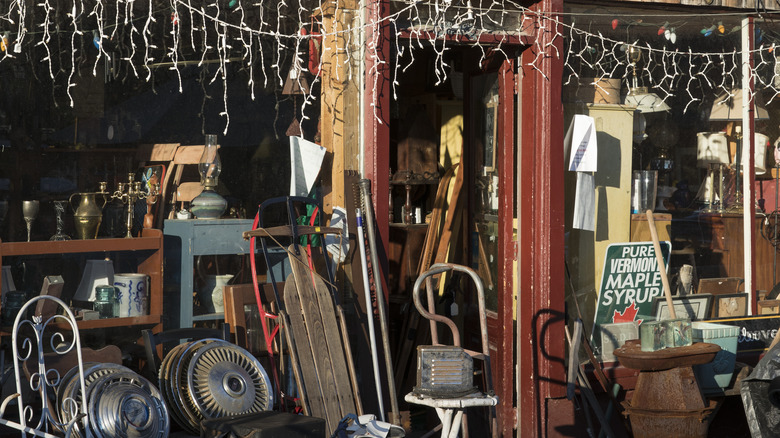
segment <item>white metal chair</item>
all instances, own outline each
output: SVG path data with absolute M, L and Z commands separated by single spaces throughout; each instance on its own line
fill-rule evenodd
M 492 394 L 492 379 L 488 340 L 484 292 L 482 282 L 474 270 L 464 266 L 444 263 L 439 263 L 434 265 L 417 279 L 414 286 L 413 297 L 416 308 L 422 316 L 430 321 L 432 345 L 439 345 L 436 321 L 448 326 L 451 330 L 454 347 L 460 347 L 460 336 L 458 328 L 452 320 L 446 317 L 436 314 L 433 287 L 432 276 L 452 271 L 457 271 L 468 274 L 474 282 L 477 288 L 481 336 L 482 352 L 463 349 L 471 358 L 481 359 L 484 363 L 485 389 L 488 393 L 483 393 L 475 388 L 472 392 L 464 394 L 455 394 L 450 397 L 434 396 L 426 393 L 416 388 L 404 397 L 407 402 L 435 408 L 441 422 L 441 437 L 456 438 L 460 431 L 465 409 L 471 407 L 491 407 L 490 414 L 490 426 L 493 436 L 497 432 L 494 407 L 498 402 L 498 397 Z M 419 296 L 419 290 L 424 280 L 426 283 L 428 310 L 424 308 Z M 424 372 L 418 368 L 418 373 Z

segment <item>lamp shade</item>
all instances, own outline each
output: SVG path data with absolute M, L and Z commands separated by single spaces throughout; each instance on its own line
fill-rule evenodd
M 649 92 L 645 92 L 644 88 L 639 92 L 632 91 L 624 98 L 624 105 L 635 106 L 639 112 L 643 113 L 654 112 L 669 111 L 670 108 L 657 94 Z
M 103 285 L 113 285 L 114 279 L 114 270 L 112 260 L 87 260 L 83 275 L 80 283 L 72 299 L 85 302 L 90 301 L 95 301 L 96 295 L 95 287 Z
M 697 135 L 697 163 L 698 167 L 707 168 L 712 164 L 730 164 L 727 136 L 721 132 L 699 132 Z
M 757 175 L 766 174 L 766 153 L 768 146 L 769 142 L 769 138 L 765 135 L 760 133 L 756 133 L 755 136 L 755 174 Z
M 724 93 L 717 97 L 713 104 L 710 115 L 710 121 L 729 121 L 742 120 L 742 116 L 743 96 L 742 89 L 733 89 L 728 93 Z M 753 100 L 754 110 L 754 119 L 758 120 L 763 119 L 768 119 L 769 115 L 767 111 L 760 93 L 756 93 Z

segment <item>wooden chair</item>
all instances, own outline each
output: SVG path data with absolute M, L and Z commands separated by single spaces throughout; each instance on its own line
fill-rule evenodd
M 188 145 L 186 146 L 178 146 L 173 159 L 166 174 L 162 187 L 163 199 L 168 210 L 168 218 L 170 219 L 174 217 L 176 210 L 176 204 L 179 202 L 190 202 L 203 190 L 199 180 L 200 176 L 197 172 L 197 167 L 204 149 L 205 145 Z M 193 172 L 197 174 L 197 181 L 183 182 L 182 181 L 186 167 L 196 165 L 188 173 L 192 174 Z M 160 226 L 162 223 L 162 219 L 160 219 Z
M 225 323 L 230 326 L 230 330 L 235 340 L 236 345 L 251 351 L 265 351 L 264 339 L 260 338 L 261 345 L 251 346 L 248 344 L 247 333 L 248 325 L 246 320 L 245 305 L 256 306 L 256 299 L 253 286 L 252 284 L 239 284 L 237 285 L 228 285 L 223 288 L 224 311 L 225 315 Z M 273 286 L 269 283 L 260 283 L 266 302 L 273 302 Z M 277 290 L 284 290 L 284 283 L 281 282 L 277 284 Z
M 141 145 L 138 160 L 147 165 L 157 163 L 165 165 L 165 170 L 163 180 L 160 185 L 160 202 L 163 206 L 156 209 L 162 212 L 155 215 L 153 227 L 161 229 L 165 218 L 173 218 L 176 211 L 176 203 L 181 202 L 188 202 L 195 198 L 202 190 L 197 169 L 197 165 L 203 152 L 204 145 L 181 145 L 177 143 L 165 144 Z M 182 181 L 186 179 L 198 179 L 195 181 Z

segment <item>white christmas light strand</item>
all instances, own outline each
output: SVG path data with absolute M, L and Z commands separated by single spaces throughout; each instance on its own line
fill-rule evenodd
M 179 58 L 179 48 L 181 27 L 180 22 L 177 4 L 174 0 L 171 3 L 172 10 L 171 17 L 171 25 L 172 25 L 170 33 L 172 38 L 172 44 L 168 54 L 168 56 L 171 60 L 172 64 L 170 70 L 174 71 L 176 75 L 178 83 L 178 89 L 179 93 L 183 93 L 183 84 L 178 60 Z
M 262 75 L 263 89 L 273 85 L 275 97 L 291 70 L 297 86 L 304 91 L 300 108 L 302 120 L 308 120 L 315 100 L 314 87 L 318 80 L 309 73 L 306 52 L 311 37 L 337 43 L 322 45 L 321 51 L 346 69 L 332 69 L 336 81 L 354 80 L 353 70 L 357 32 L 370 30 L 371 38 L 365 42 L 366 56 L 371 62 L 369 88 L 379 95 L 380 70 L 389 72 L 393 98 L 398 99 L 401 75 L 420 59 L 421 48 L 431 54 L 436 86 L 449 80 L 454 68 L 450 54 L 456 39 L 481 50 L 481 64 L 489 55 L 510 59 L 518 54 L 507 49 L 508 36 L 527 36 L 532 54 L 528 67 L 545 76 L 541 63 L 548 58 L 563 58 L 565 69 L 564 84 L 578 83 L 586 77 L 599 87 L 601 78 L 633 79 L 625 54 L 627 45 L 640 46 L 644 60 L 636 69 L 642 83 L 666 99 L 685 96 L 687 110 L 708 100 L 707 93 L 727 92 L 740 82 L 739 52 L 723 44 L 721 51 L 701 52 L 672 45 L 616 39 L 588 30 L 588 24 L 578 22 L 608 15 L 535 12 L 509 0 L 492 0 L 477 8 L 467 0 L 391 1 L 394 11 L 383 18 L 360 25 L 360 20 L 344 22 L 340 3 L 336 2 L 331 23 L 326 29 L 322 15 L 330 4 L 319 0 L 298 3 L 288 0 L 272 3 L 255 0 L 214 1 L 172 0 L 156 6 L 155 0 L 87 0 L 73 0 L 67 3 L 70 13 L 58 15 L 61 4 L 51 0 L 36 0 L 35 15 L 26 0 L 8 2 L 6 11 L 0 11 L 0 22 L 8 24 L 0 33 L 16 32 L 5 40 L 6 45 L 1 62 L 23 52 L 29 34 L 33 34 L 31 46 L 42 48 L 40 56 L 51 80 L 56 82 L 60 71 L 67 73 L 67 94 L 71 107 L 74 103 L 71 93 L 79 67 L 87 59 L 94 61 L 91 74 L 96 75 L 99 63 L 120 60 L 139 78 L 138 66 L 145 70 L 142 80 L 150 81 L 158 59 L 177 76 L 179 93 L 184 91 L 181 66 L 199 59 L 198 66 L 205 70 L 205 63 L 217 63 L 217 69 L 206 83 L 222 82 L 224 133 L 229 125 L 228 80 L 238 69 L 247 71 L 249 96 L 255 100 L 257 75 Z M 770 94 L 770 102 L 780 94 L 780 76 L 774 43 L 759 45 L 753 52 L 756 63 L 752 70 L 759 88 Z M 93 32 L 97 55 L 86 53 L 83 36 Z M 390 61 L 378 55 L 378 46 L 393 43 Z M 60 49 L 70 37 L 70 64 L 60 59 L 68 54 Z M 629 22 L 627 36 L 639 20 L 621 15 L 621 22 Z M 382 27 L 389 29 L 390 41 L 380 40 Z M 189 31 L 190 44 L 182 46 L 182 33 Z M 378 0 L 369 1 L 366 8 L 380 8 Z M 490 46 L 479 42 L 488 36 L 495 39 Z M 375 103 L 371 103 L 375 117 L 381 122 Z M 306 92 L 302 79 L 309 78 L 310 85 Z M 301 34 L 301 29 L 312 24 L 307 34 Z M 231 62 L 238 60 L 238 68 L 231 68 Z

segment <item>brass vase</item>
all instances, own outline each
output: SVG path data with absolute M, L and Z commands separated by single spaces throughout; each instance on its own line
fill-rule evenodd
M 96 200 L 96 195 L 105 195 L 99 192 L 97 193 L 74 193 L 70 198 L 71 207 L 74 207 L 74 220 L 76 235 L 78 239 L 96 239 L 99 227 L 102 221 L 102 209 L 105 205 L 106 200 L 103 196 L 103 205 L 99 206 Z M 77 209 L 73 204 L 73 198 L 77 195 L 81 197 Z

